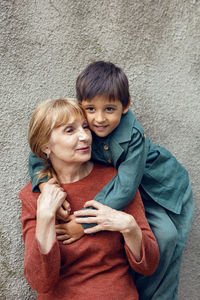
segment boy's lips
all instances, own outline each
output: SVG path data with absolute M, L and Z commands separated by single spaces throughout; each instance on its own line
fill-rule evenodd
M 98 131 L 102 131 L 104 130 L 109 126 L 107 125 L 94 125 L 94 129 L 95 127 Z

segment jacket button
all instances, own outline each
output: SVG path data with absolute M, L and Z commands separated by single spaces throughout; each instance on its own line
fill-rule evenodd
M 104 150 L 108 151 L 107 150 L 109 149 L 108 145 L 104 145 Z

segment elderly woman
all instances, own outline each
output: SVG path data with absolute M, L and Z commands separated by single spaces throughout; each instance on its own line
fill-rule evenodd
M 21 218 L 23 226 L 23 237 L 25 245 L 25 257 L 24 261 L 25 275 L 32 288 L 38 292 L 38 299 L 47 300 L 56 299 L 91 300 L 96 299 L 109 300 L 113 299 L 124 300 L 138 299 L 138 294 L 129 268 L 144 275 L 151 275 L 157 267 L 159 258 L 158 246 L 146 220 L 143 205 L 138 192 L 124 212 L 117 211 L 92 200 L 97 193 L 109 182 L 116 173 L 114 168 L 94 164 L 90 161 L 92 137 L 82 110 L 75 102 L 65 99 L 43 101 L 35 111 L 30 122 L 29 133 L 29 143 L 32 151 L 38 156 L 46 160 L 46 169 L 40 172 L 39 177 L 48 176 L 49 180 L 43 189 L 41 194 L 32 192 L 31 182 L 19 193 L 22 201 L 22 211 Z M 71 214 L 70 219 L 75 222 L 76 211 L 91 206 L 96 209 L 85 209 L 87 222 L 96 223 L 96 231 L 103 230 L 93 235 L 85 234 L 80 223 L 80 239 L 73 243 L 65 245 L 56 238 L 56 215 L 62 205 L 66 205 L 66 197 L 71 207 Z

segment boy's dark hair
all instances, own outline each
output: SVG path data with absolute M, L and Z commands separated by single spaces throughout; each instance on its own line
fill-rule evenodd
M 80 74 L 77 79 L 76 84 L 76 91 L 77 95 L 76 96 L 78 101 L 81 102 L 84 100 L 90 100 L 96 96 L 101 95 L 105 96 L 112 100 L 118 99 L 122 104 L 124 108 L 128 105 L 130 96 L 129 91 L 129 85 L 127 77 L 123 71 L 123 70 L 113 64 L 114 63 L 101 61 L 97 61 L 88 65 Z

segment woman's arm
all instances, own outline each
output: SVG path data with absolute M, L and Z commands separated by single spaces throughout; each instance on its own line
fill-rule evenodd
M 37 205 L 37 212 L 36 233 L 36 237 L 40 245 L 41 251 L 44 253 L 48 253 L 52 246 L 56 238 L 55 222 L 56 216 L 56 211 L 60 208 L 66 197 L 66 193 L 63 190 L 57 183 L 56 179 L 50 179 L 44 187 L 42 192 L 38 198 Z
M 31 188 L 31 184 L 28 184 L 20 193 L 20 198 L 22 203 L 22 207 L 21 218 L 23 229 L 23 238 L 25 246 L 24 267 L 24 273 L 27 280 L 33 289 L 40 293 L 48 292 L 59 279 L 60 265 L 60 251 L 59 244 L 55 237 L 55 222 L 50 221 L 52 228 L 49 233 L 47 239 L 45 236 L 45 232 L 42 227 L 42 225 L 47 226 L 47 224 L 43 224 L 41 219 L 43 215 L 38 212 L 43 210 L 42 209 L 41 205 L 45 203 L 41 203 L 40 207 L 41 209 L 37 211 L 37 206 L 38 194 L 32 193 Z M 36 223 L 36 217 L 38 213 L 39 222 Z M 45 198 L 41 198 L 38 202 Z M 37 235 L 36 232 L 36 226 L 37 228 Z M 48 218 L 45 217 L 47 221 Z M 42 240 L 44 237 L 44 241 Z

